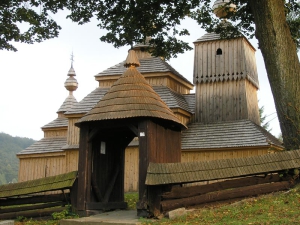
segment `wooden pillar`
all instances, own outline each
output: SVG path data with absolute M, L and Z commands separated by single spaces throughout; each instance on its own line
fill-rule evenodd
M 155 123 L 150 120 L 146 120 L 139 123 L 138 129 L 139 141 L 139 200 L 137 204 L 137 212 L 138 216 L 143 217 L 148 216 L 147 208 L 149 207 L 150 213 L 156 216 L 160 214 L 160 195 L 161 191 L 160 187 L 151 188 L 146 186 L 145 182 L 147 173 L 148 166 L 150 162 L 159 163 L 173 163 L 181 161 L 181 131 L 172 130 Z
M 77 211 L 82 211 L 78 213 L 82 214 L 86 214 L 86 203 L 90 201 L 91 183 L 91 153 L 92 151 L 91 144 L 89 141 L 89 130 L 87 125 L 83 124 L 81 124 L 80 131 L 80 139 L 79 152 L 78 173 L 78 182 L 77 203 Z

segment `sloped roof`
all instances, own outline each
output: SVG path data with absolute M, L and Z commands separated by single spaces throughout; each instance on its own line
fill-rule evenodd
M 77 102 L 76 98 L 72 95 L 69 95 L 65 100 L 58 110 L 57 112 L 65 112 L 69 110 L 69 108 L 70 110 L 72 106 L 77 103 Z
M 300 168 L 300 150 L 294 150 L 292 151 L 285 151 L 276 153 L 250 157 L 227 159 L 197 162 L 175 163 L 150 163 L 147 172 L 146 183 L 147 185 L 170 184 L 174 183 L 195 182 L 220 179 L 230 178 L 251 175 L 273 172 L 296 168 Z
M 215 123 L 208 124 L 196 123 L 192 123 L 188 125 L 188 129 L 182 132 L 182 149 L 209 149 L 226 148 L 239 147 L 262 146 L 268 146 L 271 144 L 281 147 L 283 147 L 281 142 L 271 134 L 256 124 L 249 120 L 240 120 L 236 121 L 231 121 Z
M 73 171 L 65 174 L 61 174 L 56 176 L 52 176 L 38 179 L 22 182 L 10 184 L 2 185 L 0 187 L 0 198 L 4 198 L 30 194 L 48 191 L 60 190 L 65 189 L 70 189 L 75 181 L 77 177 L 77 171 Z
M 33 154 L 42 153 L 59 152 L 63 152 L 62 147 L 66 145 L 67 143 L 67 138 L 65 137 L 46 137 L 48 138 L 44 138 L 36 142 L 30 146 L 18 153 L 17 155 Z
M 57 118 L 51 122 L 43 126 L 42 128 L 51 128 L 64 127 L 68 127 L 68 120 L 67 118 L 59 117 Z
M 86 113 L 94 107 L 102 98 L 107 92 L 110 89 L 108 88 L 101 88 L 99 87 L 97 88 L 85 97 L 79 102 L 73 105 L 71 109 L 70 108 L 67 112 L 63 113 L 67 115 L 72 114 L 79 114 Z
M 158 118 L 172 121 L 181 126 L 185 127 L 161 99 L 144 77 L 134 66 L 130 66 L 119 79 L 115 82 L 111 88 L 95 107 L 78 121 L 81 122 L 107 120 L 142 117 L 147 117 Z M 128 65 L 127 60 L 125 65 Z
M 207 33 L 205 34 L 196 40 L 194 43 L 196 42 L 200 42 L 209 41 L 219 40 L 221 39 L 220 34 L 214 33 Z
M 182 79 L 188 83 L 192 85 L 194 85 L 170 65 L 159 57 L 151 57 L 153 58 L 140 59 L 140 67 L 137 68 L 138 71 L 143 74 L 146 73 L 167 72 L 171 72 L 176 76 Z M 103 71 L 97 74 L 95 77 L 105 76 L 116 75 L 120 75 L 124 73 L 126 69 L 124 66 L 125 61 L 122 62 Z
M 184 94 L 183 96 L 185 99 L 189 107 L 190 112 L 195 113 L 195 106 L 196 102 L 194 101 L 196 101 L 195 97 L 195 93 L 190 93 L 192 94 Z
M 192 113 L 186 100 L 182 94 L 176 92 L 169 88 L 165 86 L 153 86 L 154 91 L 156 92 L 167 105 L 170 108 L 180 108 L 185 110 L 188 112 Z

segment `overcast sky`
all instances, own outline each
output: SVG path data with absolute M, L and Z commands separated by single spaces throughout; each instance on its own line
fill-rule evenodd
M 126 59 L 127 53 L 129 46 L 116 49 L 110 44 L 102 43 L 98 38 L 106 32 L 99 29 L 96 25 L 96 21 L 80 26 L 65 19 L 65 14 L 61 13 L 54 17 L 62 27 L 59 37 L 54 39 L 31 45 L 25 44 L 15 44 L 19 52 L 10 52 L 0 49 L 0 131 L 15 136 L 32 138 L 36 140 L 43 138 L 43 134 L 41 127 L 57 118 L 57 111 L 65 99 L 68 95 L 68 91 L 64 87 L 64 83 L 67 78 L 67 73 L 71 65 L 70 56 L 73 50 L 74 56 L 74 67 L 79 85 L 78 89 L 74 93 L 75 98 L 79 101 L 96 88 L 98 84 L 94 78 L 96 74 Z M 280 131 L 273 99 L 260 50 L 257 50 L 256 55 L 260 86 L 258 93 L 259 105 L 264 106 L 266 115 L 271 115 L 266 118 L 270 121 L 271 132 L 277 137 Z M 193 50 L 177 56 L 179 57 L 168 61 L 175 69 L 192 82 L 194 53 Z M 184 38 L 193 48 L 193 42 L 205 33 L 193 20 L 186 20 L 180 25 L 189 29 L 191 36 Z M 250 40 L 253 46 L 257 49 L 257 40 Z

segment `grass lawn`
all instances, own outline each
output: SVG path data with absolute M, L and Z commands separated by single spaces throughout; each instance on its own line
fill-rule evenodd
M 144 224 L 152 225 L 161 224 L 165 225 L 170 224 L 174 225 L 179 224 L 201 224 L 206 225 L 243 224 L 268 224 L 272 225 L 295 224 L 300 224 L 300 185 L 298 185 L 290 190 L 285 192 L 281 192 L 248 199 L 228 205 L 216 207 L 197 209 L 187 213 L 187 215 L 171 220 L 165 218 L 157 221 L 141 219 Z
M 246 199 L 242 201 L 227 205 L 211 207 L 189 210 L 186 215 L 172 220 L 165 218 L 157 220 L 140 219 L 140 222 L 145 225 L 156 225 L 161 224 L 166 225 L 192 224 L 215 225 L 224 225 L 235 224 L 239 225 L 250 224 L 279 225 L 300 224 L 300 184 L 288 191 L 275 193 L 253 198 Z M 16 222 L 15 225 L 59 225 L 59 218 L 64 218 L 70 216 L 65 212 L 55 214 L 56 219 L 44 221 L 39 221 L 30 219 L 22 222 Z M 125 193 L 125 200 L 128 204 L 128 209 L 134 209 L 138 198 L 138 193 Z

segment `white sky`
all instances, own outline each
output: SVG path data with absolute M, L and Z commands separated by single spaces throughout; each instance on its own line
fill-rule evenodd
M 67 78 L 67 73 L 71 65 L 70 56 L 73 50 L 74 54 L 74 67 L 79 85 L 78 89 L 74 93 L 75 98 L 79 101 L 96 88 L 98 84 L 94 78 L 96 74 L 126 59 L 127 53 L 129 46 L 116 49 L 110 44 L 104 43 L 99 40 L 100 36 L 106 32 L 96 26 L 96 20 L 90 23 L 82 26 L 65 19 L 65 15 L 61 13 L 55 16 L 56 20 L 62 27 L 59 37 L 54 39 L 31 45 L 25 44 L 15 44 L 19 52 L 11 52 L 4 50 L 0 50 L 0 131 L 15 136 L 32 138 L 36 140 L 43 138 L 43 134 L 41 127 L 54 120 L 57 116 L 56 112 L 68 95 L 68 91 L 64 87 L 64 83 Z M 265 114 L 268 115 L 267 120 L 271 120 L 270 125 L 272 129 L 271 133 L 277 137 L 280 132 L 279 124 L 275 112 L 275 108 L 262 56 L 258 49 L 256 55 L 260 86 L 258 93 L 259 105 L 265 107 Z M 194 53 L 193 50 L 177 56 L 179 57 L 168 61 L 175 69 L 192 82 Z M 180 25 L 189 29 L 191 35 L 183 39 L 192 45 L 194 41 L 203 35 L 206 32 L 200 28 L 195 21 L 187 20 Z M 249 40 L 256 49 L 257 47 L 257 40 Z

